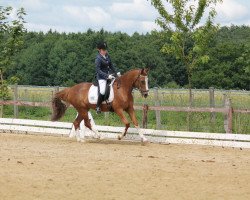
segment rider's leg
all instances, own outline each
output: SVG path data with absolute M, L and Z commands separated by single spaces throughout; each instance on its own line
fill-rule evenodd
M 100 106 L 103 100 L 105 93 L 107 80 L 103 79 L 99 80 L 98 79 L 99 89 L 99 94 L 98 96 L 97 105 L 96 109 L 97 113 L 101 113 L 101 111 Z

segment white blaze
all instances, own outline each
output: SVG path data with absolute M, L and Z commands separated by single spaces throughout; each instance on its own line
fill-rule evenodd
M 148 90 L 148 77 L 146 75 L 145 79 L 146 85 L 146 90 Z

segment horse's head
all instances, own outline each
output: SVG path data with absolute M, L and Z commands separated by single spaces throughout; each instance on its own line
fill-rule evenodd
M 142 96 L 146 98 L 148 95 L 149 90 L 148 85 L 148 76 L 149 68 L 145 68 L 141 69 L 136 80 L 134 84 L 135 87 L 138 88 L 142 95 Z

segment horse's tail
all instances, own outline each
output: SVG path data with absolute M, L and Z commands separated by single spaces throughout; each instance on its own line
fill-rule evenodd
M 69 105 L 68 103 L 67 105 L 67 98 L 69 90 L 69 88 L 67 88 L 61 91 L 56 93 L 52 100 L 52 112 L 51 121 L 56 121 L 60 119 L 65 113 Z

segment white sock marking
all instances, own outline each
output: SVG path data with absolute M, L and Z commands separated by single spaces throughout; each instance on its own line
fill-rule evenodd
M 140 136 L 143 142 L 147 141 L 146 137 L 144 136 L 143 132 L 139 126 L 135 126 L 136 130 L 137 129 Z

